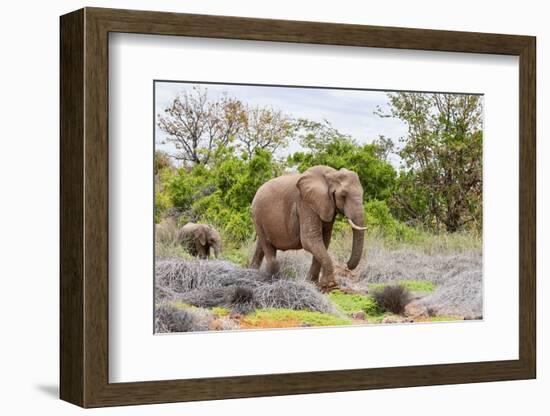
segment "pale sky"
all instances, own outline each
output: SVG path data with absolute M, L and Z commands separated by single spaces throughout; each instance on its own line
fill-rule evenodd
M 304 118 L 320 122 L 326 119 L 338 130 L 342 133 L 349 134 L 360 144 L 370 143 L 380 135 L 391 138 L 395 141 L 407 134 L 407 126 L 403 121 L 393 118 L 382 118 L 374 114 L 378 105 L 387 112 L 389 108 L 387 94 L 380 91 L 330 89 L 293 87 L 210 84 L 204 83 L 200 86 L 207 89 L 209 99 L 216 100 L 221 97 L 224 92 L 230 97 L 234 97 L 246 104 L 268 106 L 281 111 L 294 118 Z M 162 114 L 165 108 L 169 106 L 178 93 L 191 90 L 196 83 L 170 82 L 155 82 L 155 114 Z M 279 156 L 285 156 L 300 149 L 299 143 L 289 143 L 288 147 L 281 152 L 277 152 Z M 170 149 L 165 146 L 159 144 L 166 135 L 156 126 L 156 147 Z

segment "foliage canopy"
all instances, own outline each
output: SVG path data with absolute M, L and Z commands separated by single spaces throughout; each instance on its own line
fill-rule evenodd
M 396 117 L 404 121 L 408 127 L 408 136 L 401 139 L 401 146 L 397 153 L 402 161 L 402 168 L 396 182 L 392 208 L 397 217 L 405 221 L 413 221 L 427 229 L 456 232 L 469 225 L 477 230 L 481 229 L 482 195 L 482 97 L 477 95 L 429 93 L 388 93 L 391 109 L 390 114 L 378 113 L 383 117 Z

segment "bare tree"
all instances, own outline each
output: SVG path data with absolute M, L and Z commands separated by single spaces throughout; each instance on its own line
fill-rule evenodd
M 290 136 L 293 130 L 293 126 L 291 118 L 280 111 L 267 107 L 246 107 L 245 114 L 244 123 L 237 133 L 237 138 L 240 148 L 246 153 L 249 158 L 253 156 L 256 149 L 262 149 L 274 153 L 278 148 L 285 147 Z
M 208 100 L 207 89 L 203 89 L 199 86 L 193 86 L 192 91 L 185 91 L 176 97 L 170 106 L 165 109 L 165 116 L 158 115 L 158 127 L 167 134 L 165 141 L 175 146 L 176 150 L 172 157 L 184 163 L 190 163 L 194 165 L 207 164 L 218 148 L 224 147 L 233 140 L 245 120 L 244 106 L 239 100 L 225 96 L 219 100 L 215 101 Z
M 373 141 L 373 143 L 375 146 L 375 153 L 381 160 L 388 161 L 390 160 L 390 156 L 394 153 L 395 149 L 395 145 L 392 139 L 384 136 L 385 135 L 379 135 L 378 138 Z

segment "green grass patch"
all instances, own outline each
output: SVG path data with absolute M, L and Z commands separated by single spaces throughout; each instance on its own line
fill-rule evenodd
M 247 267 L 249 260 L 249 255 L 246 246 L 242 248 L 236 248 L 224 250 L 221 255 L 221 259 L 229 261 L 238 265 L 242 267 Z
M 312 311 L 287 309 L 259 309 L 254 312 L 247 315 L 242 319 L 241 324 L 243 327 L 254 328 L 293 327 L 305 325 L 310 326 L 331 326 L 352 325 L 351 319 L 338 317 L 330 314 Z
M 170 305 L 179 309 L 183 310 L 187 309 L 191 309 L 196 308 L 195 306 L 179 301 L 169 301 L 171 302 L 166 302 Z
M 342 312 L 349 313 L 363 311 L 368 317 L 381 315 L 384 311 L 379 307 L 372 297 L 360 294 L 348 294 L 338 290 L 329 293 L 329 297 L 337 306 Z
M 280 271 L 279 271 L 281 275 L 288 279 L 297 279 L 298 275 L 296 270 L 291 267 L 281 267 Z
M 186 251 L 182 245 L 178 244 L 177 245 L 165 244 L 156 241 L 155 246 L 155 257 L 177 257 L 186 260 L 190 260 L 194 258 Z
M 369 290 L 375 290 L 382 289 L 388 285 L 402 285 L 407 289 L 414 292 L 431 292 L 435 291 L 436 286 L 433 282 L 425 280 L 400 280 L 384 283 L 374 283 L 369 285 Z
M 455 321 L 459 321 L 463 320 L 463 318 L 456 316 L 449 316 L 441 315 L 443 316 L 426 317 L 419 321 L 424 322 L 442 322 Z
M 218 317 L 221 317 L 229 315 L 230 312 L 229 309 L 222 307 L 213 307 L 212 309 L 211 307 L 211 312 Z

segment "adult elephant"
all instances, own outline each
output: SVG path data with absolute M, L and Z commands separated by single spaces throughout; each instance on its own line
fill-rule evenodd
M 210 226 L 205 224 L 198 224 L 190 222 L 182 227 L 179 231 L 178 238 L 180 241 L 191 255 L 204 259 L 209 258 L 211 247 L 214 251 L 215 256 L 217 259 L 221 251 L 221 237 L 217 230 Z
M 333 265 L 327 250 L 331 239 L 333 224 L 338 213 L 345 215 L 353 230 L 353 244 L 350 257 L 347 265 L 350 270 L 356 268 L 362 256 L 364 240 L 364 229 L 363 190 L 357 174 L 344 168 L 337 170 L 327 166 L 313 166 L 303 173 L 290 174 L 278 177 L 267 182 L 258 189 L 252 203 L 252 214 L 257 236 L 257 243 L 251 267 L 259 268 L 265 255 L 268 273 L 275 274 L 278 270 L 276 250 L 289 250 L 304 249 L 310 252 L 313 258 L 307 277 L 326 292 L 336 288 Z M 322 268 L 322 276 L 318 278 Z

